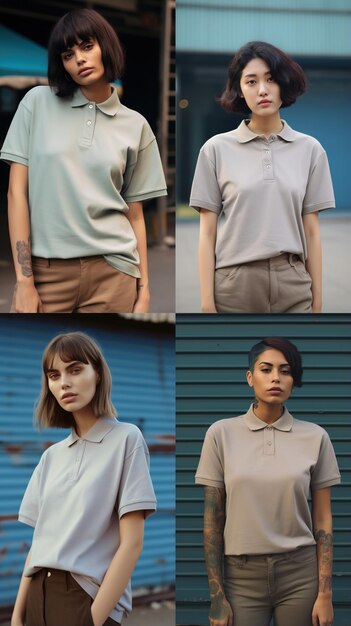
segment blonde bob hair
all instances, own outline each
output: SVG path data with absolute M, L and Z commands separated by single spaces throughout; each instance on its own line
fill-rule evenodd
M 60 406 L 50 390 L 48 384 L 48 372 L 51 368 L 55 357 L 59 356 L 64 362 L 78 361 L 85 364 L 90 363 L 98 374 L 98 380 L 94 397 L 92 401 L 92 409 L 97 417 L 116 417 L 117 412 L 111 401 L 111 386 L 112 380 L 110 371 L 99 347 L 91 337 L 81 332 L 72 332 L 58 335 L 51 340 L 44 351 L 42 361 L 42 387 L 36 410 L 36 417 L 39 427 L 49 428 L 53 427 L 62 428 L 73 427 L 75 423 L 72 413 L 65 410 Z

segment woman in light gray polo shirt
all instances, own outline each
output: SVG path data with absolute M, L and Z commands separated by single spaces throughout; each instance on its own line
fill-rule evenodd
M 131 611 L 130 578 L 142 549 L 144 519 L 155 511 L 156 502 L 149 472 L 149 453 L 141 432 L 136 426 L 118 421 L 110 398 L 111 374 L 100 350 L 91 338 L 81 333 L 70 333 L 55 337 L 44 350 L 42 388 L 37 410 L 39 424 L 45 427 L 72 427 L 71 434 L 64 440 L 51 446 L 45 451 L 33 473 L 23 498 L 19 513 L 19 520 L 34 527 L 32 546 L 27 557 L 11 621 L 12 626 L 115 626 Z
M 50 86 L 40 86 L 30 90 L 22 100 L 14 117 L 1 151 L 1 158 L 11 164 L 8 200 L 10 235 L 17 281 L 12 310 L 16 312 L 147 312 L 149 305 L 149 293 L 146 237 L 142 201 L 166 194 L 166 187 L 155 136 L 144 117 L 120 103 L 115 86 L 110 86 L 122 73 L 124 61 L 123 52 L 115 31 L 102 16 L 93 10 L 82 9 L 65 14 L 54 27 L 50 38 L 48 75 Z
M 190 204 L 200 212 L 199 262 L 202 312 L 274 313 L 293 312 L 320 312 L 322 307 L 321 278 L 322 267 L 318 212 L 335 206 L 333 191 L 326 153 L 318 141 L 312 137 L 295 131 L 280 117 L 280 108 L 290 106 L 305 90 L 305 78 L 301 67 L 282 51 L 269 44 L 261 42 L 250 42 L 238 50 L 229 67 L 227 85 L 220 101 L 225 110 L 251 114 L 251 119 L 244 120 L 236 130 L 214 136 L 205 143 L 200 152 L 192 186 Z
M 196 476 L 196 483 L 205 485 L 204 520 L 204 546 L 211 599 L 210 626 L 269 626 L 273 615 L 275 626 L 331 626 L 333 619 L 332 594 L 332 564 L 333 556 L 332 519 L 330 503 L 330 487 L 340 482 L 340 476 L 332 445 L 326 430 L 315 424 L 295 419 L 284 406 L 295 386 L 302 386 L 302 370 L 301 357 L 295 346 L 286 339 L 274 337 L 266 339 L 252 347 L 249 357 L 248 385 L 254 389 L 255 401 L 245 415 L 215 422 L 207 431 Z M 311 490 L 311 512 L 307 501 Z

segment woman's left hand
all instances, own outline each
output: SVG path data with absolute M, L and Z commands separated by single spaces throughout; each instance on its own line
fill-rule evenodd
M 145 291 L 145 287 L 142 287 L 138 289 L 138 296 L 133 308 L 133 313 L 146 313 L 149 311 L 150 299 L 150 294 L 149 289 Z
M 333 622 L 333 618 L 334 616 L 333 611 L 332 600 L 331 595 L 318 594 L 317 598 L 313 607 L 312 614 L 312 626 L 331 626 Z

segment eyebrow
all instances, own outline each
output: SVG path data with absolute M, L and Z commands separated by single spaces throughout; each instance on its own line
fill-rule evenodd
M 244 78 L 253 77 L 257 77 L 257 74 L 253 74 L 255 73 L 251 74 L 244 74 Z M 272 74 L 272 72 L 270 71 L 268 71 L 263 74 L 265 75 Z
M 73 366 L 77 365 L 81 365 L 84 363 L 81 361 L 77 361 L 79 360 L 75 361 L 69 362 L 65 368 L 66 370 Z M 56 372 L 60 371 L 54 368 L 48 368 L 46 372 L 47 374 L 55 372 Z
M 273 364 L 269 362 L 262 361 L 258 364 L 260 365 L 263 364 L 271 366 L 273 366 Z M 278 366 L 280 367 L 284 367 L 288 366 L 290 367 L 289 363 L 285 362 L 287 363 L 282 363 Z

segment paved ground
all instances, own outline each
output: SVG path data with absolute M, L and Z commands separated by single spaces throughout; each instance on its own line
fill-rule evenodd
M 161 312 L 174 312 L 175 308 L 175 250 L 173 247 L 161 246 L 151 246 L 148 251 L 149 269 L 151 296 L 151 303 L 150 312 L 160 313 Z M 7 228 L 7 219 L 4 211 L 2 211 L 0 217 L 0 313 L 8 312 L 10 307 L 15 280 Z
M 320 218 L 323 252 L 323 313 L 339 313 L 351 311 L 351 281 L 350 277 L 351 259 L 351 214 L 339 213 L 327 210 Z M 198 281 L 197 256 L 198 221 L 192 220 L 178 220 L 176 240 L 176 309 L 177 313 L 200 312 L 200 293 Z

